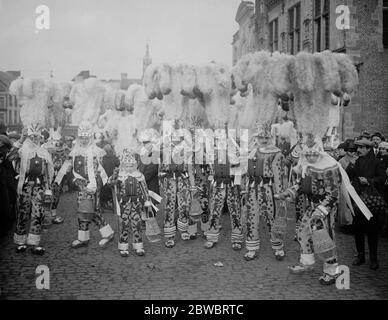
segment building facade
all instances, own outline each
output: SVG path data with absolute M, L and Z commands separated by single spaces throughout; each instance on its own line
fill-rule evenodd
M 0 70 L 0 122 L 4 123 L 11 129 L 20 126 L 21 121 L 20 118 L 20 106 L 18 105 L 16 97 L 9 94 L 9 87 L 12 81 L 16 79 L 20 76 L 20 71 L 13 71 L 1 72 Z
M 239 25 L 239 30 L 233 35 L 233 66 L 240 57 L 248 52 L 260 50 L 278 51 L 291 54 L 296 54 L 300 51 L 317 52 L 328 50 L 345 53 L 351 56 L 359 72 L 360 84 L 352 99 L 351 105 L 343 110 L 341 128 L 342 138 L 354 137 L 364 130 L 371 132 L 380 131 L 388 138 L 388 0 L 256 0 L 255 2 L 249 1 L 242 1 L 237 10 L 236 21 Z

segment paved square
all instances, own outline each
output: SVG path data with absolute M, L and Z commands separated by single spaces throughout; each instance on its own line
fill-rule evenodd
M 379 239 L 379 257 L 380 269 L 371 272 L 367 264 L 355 268 L 350 264 L 354 258 L 354 236 L 337 233 L 339 263 L 350 267 L 350 290 L 338 290 L 335 285 L 327 287 L 319 284 L 318 280 L 322 270 L 322 263 L 318 261 L 314 273 L 302 275 L 293 275 L 288 272 L 287 266 L 298 261 L 298 243 L 293 240 L 294 223 L 293 212 L 289 212 L 289 231 L 286 242 L 286 258 L 280 262 L 275 260 L 268 239 L 268 232 L 264 229 L 261 234 L 262 246 L 258 259 L 248 262 L 243 259 L 244 250 L 238 252 L 231 250 L 229 216 L 222 215 L 223 227 L 219 244 L 209 251 L 203 247 L 204 242 L 202 238 L 185 242 L 177 238 L 177 245 L 172 249 L 165 248 L 163 242 L 149 243 L 144 236 L 146 255 L 142 258 L 132 254 L 127 258 L 120 257 L 117 248 L 117 233 L 113 243 L 103 250 L 98 247 L 100 236 L 96 227 L 91 225 L 91 240 L 88 248 L 71 249 L 70 244 L 77 236 L 75 193 L 65 193 L 61 200 L 58 213 L 66 219 L 63 225 L 51 225 L 42 235 L 42 243 L 47 250 L 44 256 L 34 256 L 29 252 L 17 254 L 12 241 L 12 234 L 1 240 L 0 255 L 0 299 L 140 299 L 187 300 L 204 299 L 208 300 L 227 299 L 336 299 L 388 299 L 388 239 Z M 35 283 L 36 279 L 35 270 L 40 265 L 48 265 L 50 272 L 50 290 L 37 290 Z M 103 214 L 113 228 L 117 231 L 117 217 L 109 211 Z M 222 267 L 213 266 L 217 262 L 222 262 Z

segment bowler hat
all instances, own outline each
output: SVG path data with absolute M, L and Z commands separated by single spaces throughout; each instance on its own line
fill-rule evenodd
M 385 141 L 385 139 L 383 135 L 379 132 L 374 133 L 372 136 L 371 134 L 371 138 L 373 138 L 375 136 L 379 137 L 382 141 Z
M 367 139 L 363 138 L 362 139 L 355 141 L 355 145 L 360 146 L 366 146 L 373 147 L 374 145 L 375 144 L 371 141 Z
M 356 146 L 354 141 L 352 140 L 348 140 L 350 141 L 346 141 L 346 144 L 344 150 L 347 151 L 357 151 L 357 146 Z

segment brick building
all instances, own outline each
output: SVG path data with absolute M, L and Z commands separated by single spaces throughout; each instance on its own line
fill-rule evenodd
M 20 117 L 20 107 L 17 102 L 16 97 L 9 94 L 9 87 L 12 81 L 16 79 L 20 76 L 20 71 L 10 71 L 4 72 L 0 71 L 0 122 L 3 122 L 11 129 L 18 126 L 21 122 Z
M 233 35 L 233 66 L 244 53 L 260 50 L 278 51 L 295 54 L 302 50 L 313 52 L 328 50 L 345 53 L 351 56 L 359 72 L 360 84 L 358 89 L 353 97 L 351 105 L 343 110 L 341 128 L 343 138 L 352 137 L 359 134 L 362 130 L 375 131 L 382 131 L 388 138 L 388 0 L 256 0 L 255 2 L 249 1 L 242 1 L 238 7 L 235 20 L 239 25 L 239 30 Z M 337 22 L 342 21 L 341 16 L 346 16 L 347 7 L 349 11 L 349 29 L 340 30 L 337 26 Z

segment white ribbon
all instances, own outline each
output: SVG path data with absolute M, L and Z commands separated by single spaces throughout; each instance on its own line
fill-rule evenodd
M 63 164 L 61 168 L 57 174 L 57 175 L 54 181 L 56 183 L 59 185 L 61 184 L 62 180 L 68 169 L 71 165 L 71 161 L 70 160 L 66 160 Z
M 343 166 L 339 165 L 340 173 L 341 171 L 342 181 L 343 185 L 347 192 L 344 192 L 344 196 L 347 203 L 353 215 L 354 215 L 353 207 L 352 206 L 349 195 L 350 195 L 357 205 L 360 210 L 368 220 L 373 216 L 369 209 L 368 208 L 359 196 L 354 188 L 351 184 L 350 180 L 346 172 L 342 167 Z

